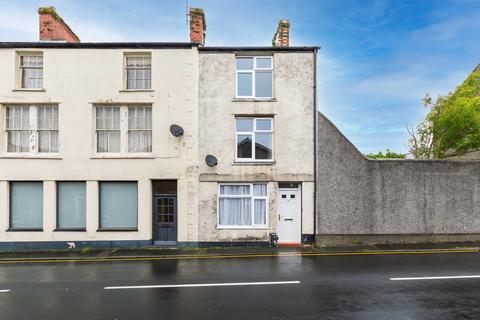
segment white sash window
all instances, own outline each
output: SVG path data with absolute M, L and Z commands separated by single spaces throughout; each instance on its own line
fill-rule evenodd
M 45 153 L 59 153 L 59 131 L 58 106 L 7 106 L 6 111 L 7 153 L 28 153 L 32 154 Z

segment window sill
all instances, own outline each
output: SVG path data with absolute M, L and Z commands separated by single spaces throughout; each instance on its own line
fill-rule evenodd
M 154 92 L 154 90 L 152 89 L 122 89 L 124 90 L 119 90 L 119 92 Z
M 10 228 L 5 231 L 7 232 L 43 232 L 43 229 L 37 229 L 21 228 Z
M 232 162 L 232 165 L 239 166 L 243 166 L 241 165 L 248 166 L 271 166 L 276 164 L 276 162 L 275 160 L 267 161 L 240 161 L 236 160 Z
M 96 230 L 98 231 L 96 232 L 138 232 L 138 228 L 100 228 Z
M 242 98 L 238 97 L 232 99 L 232 102 L 277 102 L 276 98 Z
M 90 157 L 90 159 L 156 159 L 154 158 L 156 157 L 151 154 L 144 154 L 138 153 L 140 154 L 96 154 Z
M 83 228 L 76 229 L 78 228 L 73 228 L 67 229 L 69 228 L 65 228 L 61 229 L 55 229 L 52 231 L 57 232 L 86 232 L 86 229 L 85 228 L 81 229 Z
M 271 229 L 267 226 L 252 226 L 254 227 L 247 226 L 243 227 L 239 226 L 217 226 L 216 229 L 219 230 L 267 230 Z
M 57 160 L 61 160 L 64 158 L 63 157 L 57 154 L 47 155 L 49 154 L 2 154 L 4 155 L 0 155 L 0 159 L 44 159 Z
M 46 92 L 46 89 L 41 88 L 43 89 L 27 88 L 18 88 L 16 89 L 11 90 L 14 92 Z

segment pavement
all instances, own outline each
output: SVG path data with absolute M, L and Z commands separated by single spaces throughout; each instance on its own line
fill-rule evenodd
M 455 252 L 475 252 L 480 251 L 480 242 L 465 242 L 463 243 L 418 244 L 376 245 L 363 245 L 328 247 L 317 247 L 313 245 L 305 245 L 298 247 L 252 247 L 248 246 L 230 247 L 170 247 L 154 246 L 142 248 L 128 249 L 115 248 L 111 249 L 94 249 L 88 248 L 80 249 L 60 250 L 0 251 L 0 262 L 19 261 L 31 262 L 40 261 L 78 261 L 82 260 L 101 261 L 108 261 L 139 258 L 146 259 L 150 258 L 155 259 L 165 258 L 170 259 L 181 257 L 206 258 L 220 256 L 238 256 L 261 255 L 273 256 L 278 255 L 308 255 L 377 254 L 401 254 Z
M 0 319 L 244 319 L 460 319 L 480 319 L 480 307 L 477 302 L 480 295 L 480 255 L 475 247 L 436 248 L 408 248 L 346 251 L 340 248 L 328 251 L 316 248 L 276 249 L 257 248 L 255 253 L 249 247 L 246 253 L 230 249 L 219 254 L 218 249 L 212 252 L 166 255 L 120 255 L 110 260 L 93 257 L 48 260 L 42 257 L 22 261 L 10 258 L 0 260 Z

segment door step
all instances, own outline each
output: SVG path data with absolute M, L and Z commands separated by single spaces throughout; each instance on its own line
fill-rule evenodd
M 287 243 L 278 243 L 278 247 L 289 248 L 295 248 L 302 247 L 303 244 L 302 243 L 298 243 L 294 242 L 290 243 L 286 242 Z
M 175 241 L 154 241 L 153 244 L 153 246 L 160 247 L 175 247 L 177 246 L 177 242 Z

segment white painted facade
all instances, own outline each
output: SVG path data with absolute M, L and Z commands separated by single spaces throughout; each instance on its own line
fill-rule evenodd
M 0 49 L 0 125 L 0 242 L 41 241 L 152 240 L 152 202 L 151 181 L 155 179 L 175 179 L 178 184 L 178 241 L 196 241 L 198 236 L 195 224 L 197 213 L 197 179 L 196 171 L 198 142 L 197 131 L 198 54 L 196 47 L 188 49 L 144 49 L 138 50 L 125 48 L 111 49 L 53 49 L 44 48 L 34 49 L 14 48 Z M 99 105 L 137 105 L 152 105 L 152 154 L 97 155 L 94 122 L 94 106 Z M 52 104 L 59 105 L 59 154 L 32 155 L 26 154 L 13 156 L 7 152 L 5 124 L 6 107 L 15 104 L 33 105 Z M 118 232 L 99 231 L 98 181 L 138 181 L 138 231 Z M 9 230 L 9 184 L 13 181 L 44 181 L 43 204 L 43 231 L 27 232 Z M 86 181 L 86 232 L 56 232 L 56 196 L 55 187 L 57 181 Z M 150 53 L 152 60 L 152 83 L 151 90 L 132 92 L 125 91 L 124 80 L 124 54 L 135 52 Z M 44 91 L 20 90 L 16 86 L 18 74 L 18 56 L 19 52 L 42 52 L 44 59 Z M 182 126 L 185 131 L 184 137 L 174 138 L 169 131 L 169 126 L 174 123 Z

